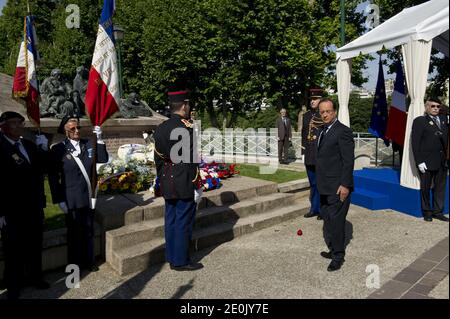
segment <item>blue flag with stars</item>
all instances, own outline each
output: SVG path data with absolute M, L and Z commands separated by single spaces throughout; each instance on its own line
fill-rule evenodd
M 379 138 L 382 138 L 387 147 L 390 143 L 389 140 L 385 138 L 386 128 L 387 130 L 388 116 L 387 99 L 386 97 L 385 82 L 383 69 L 381 56 L 380 54 L 379 65 L 379 71 L 378 78 L 375 95 L 373 106 L 371 119 L 369 128 L 368 132 Z

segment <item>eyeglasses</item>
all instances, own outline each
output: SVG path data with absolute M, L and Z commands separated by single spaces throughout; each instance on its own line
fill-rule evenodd
M 441 105 L 431 105 L 430 108 L 436 108 L 440 109 L 441 107 Z
M 77 127 L 73 127 L 71 128 L 66 130 L 66 131 L 74 133 L 74 132 L 79 131 L 81 130 L 81 126 L 75 126 Z

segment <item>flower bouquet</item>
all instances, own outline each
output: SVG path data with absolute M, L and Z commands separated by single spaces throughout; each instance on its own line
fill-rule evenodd
M 152 156 L 148 150 L 148 146 L 144 146 L 139 148 L 135 147 L 128 148 L 126 153 L 123 151 L 124 147 L 119 148 L 119 158 L 101 166 L 98 171 L 99 183 L 99 191 L 105 193 L 111 194 L 120 193 L 136 193 L 142 191 L 149 190 L 155 181 L 155 166 L 151 158 Z

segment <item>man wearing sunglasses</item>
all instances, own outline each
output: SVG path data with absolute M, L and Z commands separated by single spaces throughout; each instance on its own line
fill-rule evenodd
M 79 119 L 72 117 L 64 117 L 57 132 L 65 135 L 66 139 L 52 147 L 50 153 L 51 163 L 49 171 L 49 181 L 53 202 L 58 205 L 66 217 L 68 256 L 68 264 L 78 265 L 82 270 L 97 271 L 99 267 L 95 266 L 94 249 L 94 210 L 91 203 L 91 196 L 93 192 L 90 183 L 93 161 L 93 141 L 81 138 L 81 129 Z M 100 127 L 96 127 L 94 131 L 97 136 L 97 163 L 105 163 L 109 160 L 105 144 L 102 139 Z
M 424 115 L 415 119 L 413 123 L 411 136 L 414 158 L 419 171 L 421 194 L 421 204 L 423 216 L 425 221 L 430 222 L 434 219 L 436 219 L 448 222 L 449 220 L 444 214 L 445 193 L 447 176 L 446 159 L 448 132 L 447 119 L 439 114 L 441 105 L 439 99 L 429 98 L 425 105 L 426 110 Z M 432 191 L 432 200 L 430 197 L 430 191 Z

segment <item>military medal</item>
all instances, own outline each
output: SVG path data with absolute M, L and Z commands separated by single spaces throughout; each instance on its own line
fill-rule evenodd
M 434 125 L 433 121 L 430 121 L 429 123 L 430 125 Z
M 21 164 L 23 163 L 23 159 L 19 156 L 17 154 L 13 154 L 12 157 L 16 162 L 17 164 Z
M 72 156 L 69 154 L 67 154 L 66 157 L 69 161 L 70 160 L 72 159 Z
M 317 138 L 317 136 L 315 134 L 313 137 L 313 140 L 316 140 Z

